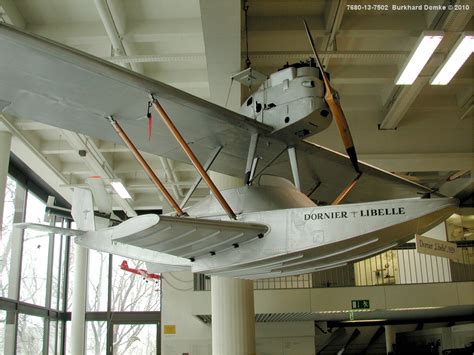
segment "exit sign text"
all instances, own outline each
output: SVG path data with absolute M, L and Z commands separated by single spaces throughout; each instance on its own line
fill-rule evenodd
M 352 309 L 368 309 L 370 308 L 370 304 L 369 300 L 352 300 Z

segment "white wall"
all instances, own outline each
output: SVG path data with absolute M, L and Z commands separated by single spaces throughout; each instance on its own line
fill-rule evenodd
M 191 272 L 176 272 L 172 273 L 164 273 L 162 285 L 162 325 L 161 329 L 162 343 L 162 355 L 180 355 L 187 352 L 191 355 L 211 355 L 211 326 L 203 323 L 194 316 L 193 308 L 194 304 L 193 295 L 200 292 L 193 292 L 193 277 Z M 164 334 L 164 325 L 176 325 L 176 334 Z M 206 292 L 209 296 L 211 294 Z
M 193 278 L 190 272 L 163 273 L 162 292 L 162 355 L 180 355 L 184 353 L 191 355 L 211 355 L 211 326 L 204 323 L 196 318 L 195 314 L 211 314 L 210 292 L 202 291 L 192 292 Z M 258 355 L 314 355 L 314 332 L 313 321 L 302 322 L 256 323 L 256 346 Z M 294 299 L 300 299 L 298 290 L 285 290 L 280 292 L 274 291 L 280 297 L 267 297 L 273 293 L 269 291 L 256 291 L 256 308 L 264 312 L 264 303 L 270 304 L 273 309 L 277 308 L 282 312 L 289 311 L 295 307 Z M 164 334 L 164 325 L 176 325 L 176 334 Z M 309 300 L 307 288 L 304 292 Z
M 303 321 L 301 322 L 290 322 L 256 323 L 256 349 L 258 355 L 315 355 L 314 336 L 314 326 L 312 321 Z

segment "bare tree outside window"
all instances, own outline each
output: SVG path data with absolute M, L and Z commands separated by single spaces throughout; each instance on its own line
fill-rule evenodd
M 4 204 L 4 209 L 2 226 L 0 236 L 0 297 L 8 297 L 9 274 L 10 266 L 12 242 L 11 235 L 12 237 L 12 229 L 15 211 L 15 196 L 17 185 L 16 181 L 7 176 L 7 179 Z
M 160 282 L 149 279 L 121 269 L 120 264 L 124 259 L 113 255 L 112 260 L 112 294 L 110 308 L 112 312 L 112 323 L 113 321 L 113 312 L 156 311 L 160 311 Z M 152 354 L 156 352 L 156 325 L 142 324 L 113 326 L 113 348 L 121 351 L 116 353 L 129 353 L 133 351 L 134 354 Z M 105 311 L 107 307 L 107 293 L 109 262 L 109 254 L 91 251 L 89 261 L 88 306 L 88 311 Z M 95 321 L 87 323 L 87 349 L 92 354 L 102 354 L 106 345 L 107 323 Z M 141 262 L 129 261 L 131 267 L 139 269 L 145 269 L 145 264 Z M 149 336 L 150 329 L 154 329 L 154 336 Z M 153 349 L 150 353 L 149 349 Z

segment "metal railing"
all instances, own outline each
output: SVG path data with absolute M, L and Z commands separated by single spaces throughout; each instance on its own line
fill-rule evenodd
M 254 290 L 318 288 L 362 286 L 393 285 L 437 283 L 446 282 L 474 281 L 474 243 L 470 241 L 457 242 L 461 257 L 458 263 L 446 258 L 431 255 L 421 254 L 416 251 L 414 243 L 408 243 L 396 248 L 358 262 L 341 267 L 313 273 L 294 276 L 280 277 L 254 280 Z M 209 277 L 201 274 L 194 274 L 194 291 L 209 291 L 211 287 L 211 281 Z

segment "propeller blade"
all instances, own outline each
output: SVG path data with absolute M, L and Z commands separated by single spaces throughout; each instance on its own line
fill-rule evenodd
M 337 92 L 333 90 L 329 82 L 329 80 L 325 72 L 319 59 L 313 39 L 305 20 L 303 20 L 307 35 L 314 55 L 322 76 L 325 87 L 325 100 L 327 103 L 339 130 L 344 146 L 349 157 L 356 172 L 360 173 L 356 151 L 354 145 L 347 121 L 341 106 L 339 102 L 339 98 Z

